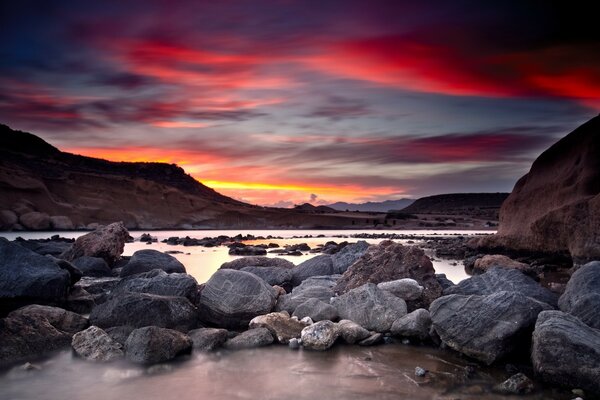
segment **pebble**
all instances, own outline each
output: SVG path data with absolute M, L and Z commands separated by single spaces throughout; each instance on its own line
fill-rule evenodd
M 296 338 L 291 338 L 288 344 L 288 347 L 295 350 L 300 348 L 300 340 Z
M 427 372 L 428 371 L 423 368 L 418 366 L 416 367 L 415 368 L 415 374 L 417 377 L 421 377 L 425 376 Z

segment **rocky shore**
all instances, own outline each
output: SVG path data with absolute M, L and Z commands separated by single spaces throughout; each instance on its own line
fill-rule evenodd
M 291 350 L 324 351 L 340 343 L 365 347 L 396 342 L 414 346 L 441 347 L 461 354 L 476 365 L 501 365 L 506 369 L 506 381 L 499 381 L 496 390 L 501 393 L 524 394 L 535 390 L 539 383 L 561 386 L 590 398 L 600 394 L 600 261 L 590 262 L 576 269 L 566 284 L 557 291 L 548 290 L 533 278 L 528 264 L 500 256 L 476 257 L 477 274 L 456 285 L 437 273 L 422 248 L 386 240 L 375 246 L 365 243 L 330 243 L 318 249 L 320 254 L 297 265 L 283 259 L 252 255 L 226 263 L 204 284 L 199 284 L 173 256 L 151 249 L 139 250 L 128 259 L 121 256 L 130 235 L 122 224 L 114 223 L 72 240 L 57 240 L 35 243 L 0 239 L 0 364 L 7 366 L 34 361 L 41 355 L 70 345 L 75 355 L 91 362 L 110 362 L 121 359 L 137 364 L 148 365 L 165 362 L 193 352 L 230 351 L 278 344 L 288 346 Z M 435 379 L 435 374 L 416 365 L 414 382 Z M 232 241 L 218 238 L 205 243 L 224 245 Z M 241 237 L 232 244 L 251 239 Z M 152 242 L 151 235 L 142 239 Z

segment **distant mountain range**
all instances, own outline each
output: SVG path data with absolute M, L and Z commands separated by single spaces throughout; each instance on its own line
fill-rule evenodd
M 401 199 L 397 200 L 388 200 L 380 202 L 353 203 L 337 202 L 326 206 L 339 211 L 344 211 L 377 212 L 387 212 L 391 210 L 400 210 L 412 204 L 416 200 L 412 199 Z
M 473 216 L 497 220 L 499 209 L 510 193 L 455 193 L 453 194 L 443 194 L 424 197 L 417 200 L 407 207 L 401 210 L 403 213 L 416 214 L 439 214 L 458 215 L 467 214 Z

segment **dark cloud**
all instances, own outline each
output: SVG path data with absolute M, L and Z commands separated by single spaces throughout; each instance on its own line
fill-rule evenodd
M 312 117 L 324 118 L 336 121 L 344 119 L 362 117 L 371 114 L 371 111 L 363 101 L 356 99 L 345 98 L 340 96 L 331 96 L 327 99 L 327 103 L 313 109 L 307 116 Z

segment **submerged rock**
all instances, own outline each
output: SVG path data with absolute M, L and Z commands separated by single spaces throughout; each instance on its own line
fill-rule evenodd
M 562 311 L 569 313 L 577 317 L 592 328 L 600 329 L 600 261 L 595 261 L 587 264 L 575 271 L 567 284 L 565 291 L 559 300 L 559 306 Z
M 74 335 L 71 344 L 74 351 L 81 357 L 88 360 L 106 362 L 115 360 L 124 356 L 123 346 L 118 342 L 114 340 L 104 331 L 100 328 L 92 325 L 91 327 Z
M 79 237 L 70 249 L 63 253 L 61 257 L 68 261 L 72 261 L 77 258 L 84 256 L 96 257 L 103 258 L 109 266 L 113 266 L 120 257 L 123 252 L 125 243 L 130 235 L 122 222 L 116 222 L 99 228 L 94 231 Z
M 275 339 L 280 343 L 285 344 L 289 343 L 290 340 L 294 338 L 299 338 L 302 330 L 308 325 L 302 322 L 297 319 L 293 318 L 286 312 L 275 312 L 269 314 L 258 316 L 254 318 L 250 321 L 249 326 L 251 329 L 260 327 L 267 328 Z
M 274 339 L 268 328 L 258 327 L 244 332 L 226 341 L 224 347 L 231 350 L 236 350 L 260 347 L 269 345 L 273 343 Z
M 178 331 L 154 326 L 149 326 L 134 330 L 130 335 L 125 345 L 126 353 L 126 357 L 131 361 L 136 363 L 149 364 L 164 362 L 183 354 L 189 354 L 192 349 L 192 340 L 186 335 Z
M 320 350 L 320 351 L 329 349 L 335 342 L 339 336 L 340 333 L 337 324 L 330 321 L 320 321 L 304 328 L 301 333 L 301 340 L 304 348 L 314 350 Z
M 210 328 L 200 328 L 188 332 L 188 336 L 192 339 L 193 343 L 194 350 L 203 351 L 211 351 L 223 345 L 227 341 L 228 337 L 228 332 L 226 329 Z
M 153 249 L 147 249 L 143 250 L 139 250 L 134 253 L 129 261 L 122 269 L 120 275 L 122 277 L 151 271 L 157 269 L 165 271 L 167 273 L 186 273 L 186 270 L 182 263 L 172 256 Z

